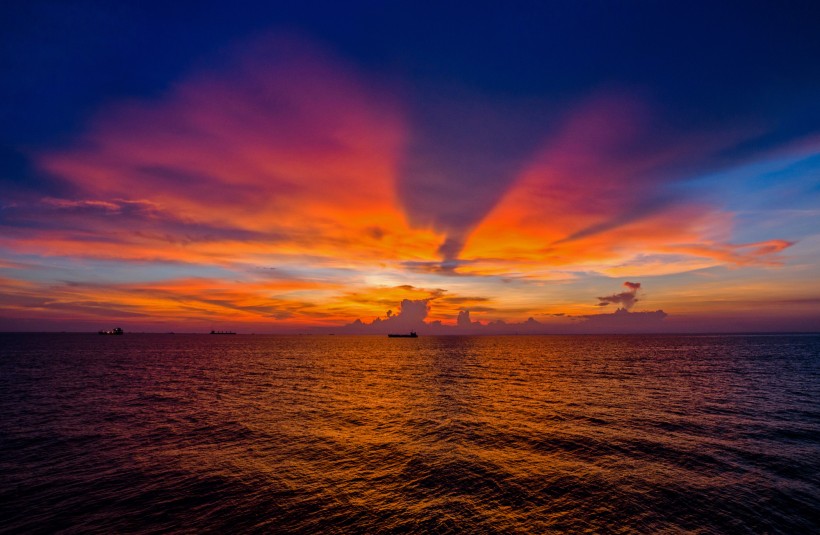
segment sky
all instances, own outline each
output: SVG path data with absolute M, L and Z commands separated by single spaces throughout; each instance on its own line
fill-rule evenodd
M 603 2 L 591 1 L 438 3 L 414 2 L 14 2 L 0 6 L 0 331 L 92 331 L 120 326 L 128 331 L 197 332 L 214 329 L 262 333 L 330 332 L 517 333 L 820 331 L 820 13 L 816 2 Z

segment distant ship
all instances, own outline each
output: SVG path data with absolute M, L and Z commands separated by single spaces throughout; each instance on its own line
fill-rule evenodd
M 417 338 L 418 336 L 416 332 L 412 331 L 408 334 L 388 334 L 388 337 L 393 338 Z
M 236 335 L 236 332 L 226 331 L 217 331 L 213 330 L 209 333 L 213 335 L 215 334 L 218 335 Z
M 123 329 L 118 327 L 110 330 L 101 330 L 97 333 L 100 335 L 123 335 L 124 333 Z

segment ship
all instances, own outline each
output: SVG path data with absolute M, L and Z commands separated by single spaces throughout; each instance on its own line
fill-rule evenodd
M 218 331 L 212 330 L 210 333 L 210 334 L 215 335 L 234 335 L 238 334 L 236 332 L 228 331 Z
M 124 333 L 123 329 L 118 327 L 110 330 L 102 330 L 98 331 L 99 336 L 100 335 L 123 335 Z
M 418 336 L 416 332 L 412 331 L 408 334 L 388 334 L 389 339 L 390 338 L 417 338 Z

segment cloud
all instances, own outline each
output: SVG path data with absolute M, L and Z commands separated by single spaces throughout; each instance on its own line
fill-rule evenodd
M 188 73 L 159 98 L 115 103 L 99 111 L 84 133 L 62 149 L 44 151 L 34 156 L 39 169 L 69 185 L 74 197 L 42 199 L 42 210 L 8 212 L 4 218 L 10 226 L 28 225 L 25 239 L 5 241 L 6 246 L 22 251 L 83 256 L 103 254 L 118 242 L 118 255 L 137 257 L 148 256 L 187 261 L 267 254 L 314 255 L 366 264 L 393 259 L 434 260 L 442 240 L 433 230 L 410 228 L 395 195 L 398 170 L 406 146 L 407 127 L 402 106 L 376 81 L 306 40 L 287 35 L 268 35 L 236 46 L 217 67 Z M 196 247 L 176 248 L 177 243 L 202 242 Z M 88 214 L 90 221 L 77 222 L 79 214 Z
M 426 300 L 413 300 L 405 299 L 400 304 L 400 310 L 398 314 L 390 319 L 397 324 L 411 326 L 421 324 L 427 316 L 429 311 L 429 302 Z
M 744 137 L 740 134 L 706 135 L 671 131 L 646 102 L 625 92 L 600 93 L 568 107 L 565 115 L 539 113 L 531 119 L 532 106 L 503 105 L 457 95 L 400 103 L 394 91 L 307 40 L 286 35 L 268 35 L 236 46 L 217 67 L 189 72 L 158 98 L 115 103 L 100 110 L 82 134 L 64 148 L 35 154 L 37 167 L 65 183 L 75 196 L 43 199 L 44 210 L 6 210 L 0 218 L 18 231 L 0 241 L 0 246 L 39 254 L 106 255 L 114 242 L 121 257 L 227 262 L 237 257 L 312 256 L 364 266 L 395 261 L 404 269 L 427 274 L 553 279 L 555 269 L 603 270 L 633 262 L 638 255 L 665 253 L 709 259 L 710 264 L 768 262 L 781 250 L 773 241 L 756 248 L 729 244 L 731 215 L 687 196 L 674 187 L 692 168 L 691 161 L 703 162 Z
M 212 261 L 219 256 L 228 257 L 231 249 L 253 243 L 275 244 L 285 242 L 284 235 L 221 224 L 217 221 L 200 221 L 183 217 L 144 199 L 113 199 L 109 200 L 45 198 L 34 202 L 21 202 L 0 212 L 0 227 L 4 230 L 0 245 L 22 252 L 79 257 L 142 261 Z M 217 252 L 221 246 L 222 255 Z
M 360 319 L 341 327 L 324 329 L 339 333 L 372 334 L 385 334 L 394 332 L 415 331 L 423 335 L 472 334 L 568 334 L 662 332 L 667 328 L 663 321 L 668 315 L 661 310 L 650 312 L 631 312 L 622 308 L 610 314 L 599 314 L 572 316 L 559 313 L 547 315 L 547 321 L 538 321 L 531 317 L 522 322 L 508 322 L 501 320 L 490 321 L 485 323 L 472 319 L 470 310 L 464 309 L 458 311 L 457 315 L 446 320 L 425 321 L 431 309 L 431 302 L 427 300 L 404 300 L 401 304 L 401 313 L 394 315 L 388 315 L 386 319 L 377 318 L 370 322 L 365 322 Z
M 33 155 L 36 168 L 62 188 L 0 205 L 0 254 L 50 262 L 113 260 L 131 264 L 133 285 L 85 281 L 108 276 L 104 269 L 83 278 L 64 277 L 62 266 L 39 271 L 31 288 L 23 284 L 3 297 L 3 306 L 38 318 L 71 312 L 91 319 L 113 314 L 205 321 L 222 315 L 244 323 L 269 319 L 291 325 L 337 325 L 359 316 L 386 329 L 441 322 L 442 333 L 466 326 L 491 332 L 532 332 L 609 319 L 583 319 L 578 302 L 563 316 L 544 305 L 552 296 L 546 284 L 599 275 L 633 278 L 723 266 L 776 266 L 795 242 L 768 235 L 736 241 L 734 213 L 682 186 L 698 170 L 717 168 L 724 152 L 750 136 L 746 131 L 711 134 L 675 131 L 643 98 L 621 92 L 600 93 L 547 114 L 544 101 L 531 107 L 449 97 L 419 103 L 304 39 L 278 35 L 242 43 L 210 68 L 192 70 L 153 98 L 115 102 L 100 109 L 80 134 L 61 147 L 44 149 Z M 625 291 L 599 298 L 600 304 L 634 308 L 639 283 L 627 283 Z M 550 312 L 554 320 L 487 324 L 489 316 L 544 318 Z M 148 284 L 133 273 L 144 268 L 168 284 Z M 247 266 L 277 265 L 277 272 L 248 276 Z M 192 267 L 192 275 L 166 274 L 168 264 Z M 793 149 L 802 155 L 817 153 L 817 142 Z M 222 280 L 210 273 L 197 279 L 205 268 L 225 269 Z M 20 280 L 36 277 L 5 262 Z M 389 308 L 397 313 L 373 320 Z
M 428 299 L 413 300 L 404 298 L 399 305 L 399 312 L 394 315 L 390 309 L 385 319 L 377 318 L 370 323 L 366 323 L 359 319 L 342 327 L 333 330 L 337 332 L 368 333 L 376 334 L 399 333 L 415 331 L 426 326 L 425 320 L 428 315 L 430 307 Z
M 474 326 L 481 326 L 480 322 L 473 322 L 470 318 L 470 310 L 461 310 L 458 314 L 456 322 L 456 325 L 461 328 L 470 328 Z
M 120 212 L 122 207 L 118 204 L 114 202 L 95 200 L 72 200 L 47 197 L 42 199 L 43 204 L 62 209 L 81 210 L 111 212 Z
M 610 92 L 596 95 L 570 109 L 562 123 L 542 144 L 497 204 L 467 238 L 458 258 L 468 266 L 459 273 L 488 274 L 505 268 L 508 272 L 543 273 L 572 266 L 576 269 L 605 272 L 622 265 L 640 266 L 640 258 L 667 253 L 665 272 L 693 270 L 693 257 L 699 259 L 694 268 L 731 264 L 769 263 L 788 244 L 778 240 L 762 242 L 770 247 L 748 247 L 731 243 L 733 214 L 701 196 L 690 195 L 682 185 L 698 173 L 721 165 L 720 153 L 759 133 L 755 130 L 710 133 L 675 131 L 667 127 L 655 109 L 639 98 L 626 93 Z M 671 254 L 687 257 L 681 262 L 672 258 Z
M 61 320 L 70 324 L 88 326 L 96 323 L 98 329 L 112 321 L 122 322 L 123 326 L 140 326 L 144 329 L 154 325 L 170 325 L 176 330 L 203 328 L 214 322 L 229 322 L 235 326 L 248 326 L 258 330 L 294 329 L 294 323 L 302 326 L 342 322 L 346 315 L 328 313 L 319 303 L 297 297 L 306 290 L 319 292 L 338 289 L 336 285 L 300 280 L 270 280 L 266 278 L 238 281 L 196 277 L 155 281 L 124 282 L 71 280 L 59 281 L 25 281 L 0 277 L 0 292 L 3 296 L 3 313 L 32 322 Z
M 668 329 L 662 322 L 669 315 L 662 310 L 638 312 L 631 312 L 624 307 L 611 314 L 601 314 L 582 316 L 578 317 L 583 321 L 578 326 L 576 332 L 603 333 L 628 333 L 651 332 L 663 332 Z
M 545 120 L 544 103 L 537 104 L 530 100 L 503 104 L 454 90 L 446 90 L 440 87 L 431 92 L 419 88 L 420 94 L 409 95 L 407 107 L 412 113 L 405 154 L 400 167 L 397 186 L 400 201 L 411 224 L 420 228 L 432 228 L 446 237 L 437 251 L 445 264 L 456 260 L 469 235 L 510 187 L 550 123 Z
M 662 310 L 633 312 L 629 310 L 638 301 L 637 294 L 643 287 L 640 282 L 624 281 L 625 292 L 599 298 L 599 305 L 616 304 L 621 305 L 615 312 L 607 314 L 569 314 L 565 312 L 554 312 L 537 314 L 542 321 L 530 317 L 524 322 L 512 322 L 499 319 L 484 322 L 473 319 L 471 312 L 494 314 L 498 313 L 497 309 L 479 306 L 463 306 L 454 311 L 448 310 L 449 315 L 431 314 L 434 306 L 482 302 L 483 298 L 451 297 L 443 294 L 426 299 L 412 300 L 406 299 L 401 302 L 401 312 L 396 315 L 388 314 L 386 319 L 377 318 L 370 322 L 358 320 L 341 328 L 338 332 L 346 332 L 382 334 L 404 329 L 414 330 L 422 334 L 518 334 L 663 332 L 666 326 L 663 322 L 669 315 Z M 430 321 L 430 316 L 441 318 Z
M 608 296 L 598 297 L 599 301 L 598 306 L 605 306 L 611 304 L 621 305 L 624 309 L 629 310 L 638 301 L 637 294 L 638 290 L 641 288 L 641 284 L 626 281 L 623 286 L 627 288 L 626 291 Z
M 478 303 L 485 303 L 491 300 L 490 298 L 478 296 L 446 296 L 442 297 L 440 301 L 450 304 L 463 305 L 468 305 Z

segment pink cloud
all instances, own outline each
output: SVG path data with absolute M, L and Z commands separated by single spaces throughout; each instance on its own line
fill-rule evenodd
M 157 221 L 164 221 L 167 236 L 182 233 L 179 224 L 225 229 L 214 236 L 255 233 L 261 242 L 274 241 L 287 249 L 328 254 L 392 255 L 406 246 L 404 238 L 434 253 L 438 241 L 426 230 L 411 236 L 395 197 L 395 172 L 403 149 L 406 129 L 401 106 L 381 91 L 378 85 L 320 49 L 294 37 L 268 36 L 237 48 L 221 68 L 188 75 L 157 100 L 118 103 L 100 111 L 85 134 L 67 149 L 39 154 L 38 165 L 80 191 L 75 199 L 45 199 L 43 203 L 53 208 L 120 213 L 124 204 L 149 203 Z M 40 243 L 72 241 L 58 226 Z M 93 227 L 97 235 L 114 234 L 111 220 Z M 121 231 L 115 236 L 126 244 L 130 238 Z M 140 228 L 126 221 L 130 232 Z
M 570 112 L 562 127 L 547 141 L 505 196 L 470 237 L 461 257 L 465 261 L 506 257 L 529 269 L 572 265 L 610 267 L 629 263 L 633 257 L 664 252 L 707 257 L 715 264 L 768 262 L 767 257 L 789 246 L 789 242 L 779 240 L 748 246 L 730 244 L 732 214 L 700 199 L 688 197 L 674 187 L 693 170 L 690 161 L 707 162 L 723 149 L 736 143 L 745 136 L 743 132 L 677 134 L 673 139 L 666 134 L 662 122 L 643 101 L 625 94 L 605 94 L 591 99 Z

